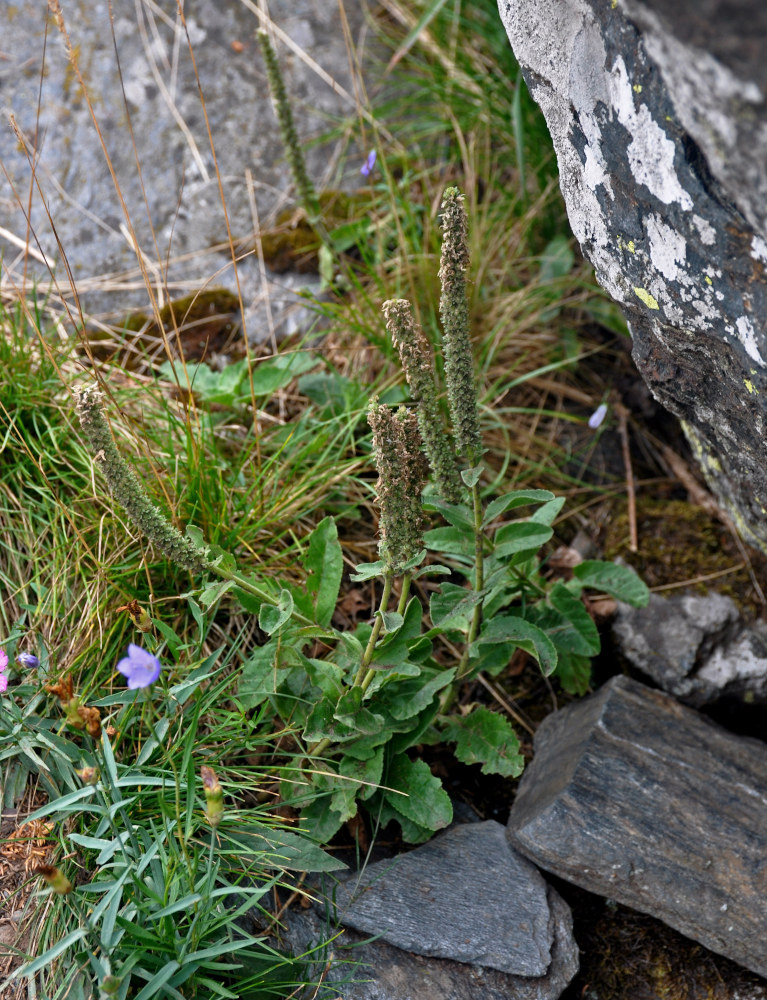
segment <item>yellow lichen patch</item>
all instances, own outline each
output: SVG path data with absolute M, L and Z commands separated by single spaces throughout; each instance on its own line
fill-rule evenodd
M 707 284 L 712 285 L 713 283 L 711 278 L 707 275 L 705 275 L 704 279 Z
M 631 239 L 627 244 L 627 248 L 633 255 L 635 252 L 635 242 Z
M 744 379 L 744 384 L 749 394 L 757 394 L 760 392 L 755 387 L 753 383 L 748 379 Z
M 656 299 L 645 289 L 634 286 L 633 290 L 636 296 L 649 308 L 653 310 L 659 310 L 659 305 Z
M 635 93 L 640 94 L 642 91 L 642 86 L 638 84 L 634 84 L 632 89 L 633 89 Z

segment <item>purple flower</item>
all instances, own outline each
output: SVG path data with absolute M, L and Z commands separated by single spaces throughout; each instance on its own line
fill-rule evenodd
M 16 655 L 16 661 L 24 667 L 28 669 L 35 669 L 39 667 L 39 660 L 33 653 L 23 652 Z
M 0 674 L 0 693 L 4 693 L 7 689 L 8 685 L 8 680 L 7 676 L 3 673 L 4 674 Z
M 128 649 L 128 656 L 120 660 L 117 665 L 117 670 L 126 677 L 129 690 L 148 687 L 157 680 L 161 671 L 161 665 L 159 659 L 136 644 L 130 643 Z
M 4 650 L 0 648 L 0 674 L 4 673 L 8 667 L 8 657 Z
M 376 163 L 376 159 L 377 155 L 375 150 L 372 150 L 368 155 L 366 161 L 360 169 L 360 173 L 368 178 L 373 171 Z
M 601 403 L 588 420 L 588 426 L 595 431 L 602 423 L 607 413 L 608 408 L 606 403 Z

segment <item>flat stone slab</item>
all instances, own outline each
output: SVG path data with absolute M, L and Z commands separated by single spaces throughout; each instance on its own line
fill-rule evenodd
M 341 930 L 328 947 L 320 947 L 331 936 L 327 922 L 314 911 L 290 910 L 283 918 L 287 926 L 280 944 L 298 955 L 320 946 L 311 956 L 315 963 L 312 975 L 323 980 L 316 995 L 317 1000 L 476 1000 L 558 1000 L 577 971 L 577 959 L 572 950 L 572 918 L 568 905 L 550 888 L 550 906 L 555 930 L 551 966 L 545 976 L 532 978 L 510 975 L 493 969 L 437 958 L 430 958 L 397 948 L 380 939 L 372 941 L 365 935 L 347 928 Z M 428 920 L 428 909 L 423 909 L 424 920 Z
M 366 866 L 363 871 L 336 885 L 324 881 L 314 889 L 318 901 L 308 910 L 292 908 L 284 915 L 280 945 L 299 955 L 309 952 L 323 983 L 317 998 L 355 1000 L 557 1000 L 578 971 L 578 949 L 572 934 L 572 916 L 568 905 L 543 879 L 538 869 L 512 848 L 503 825 L 489 821 L 456 825 L 413 851 Z
M 528 977 L 544 976 L 550 965 L 554 935 L 545 882 L 536 867 L 509 846 L 502 824 L 492 821 L 458 825 L 413 851 L 368 866 L 361 875 L 340 885 L 335 897 L 338 919 L 346 926 L 365 933 L 379 935 L 388 943 L 417 954 L 444 958 Z
M 507 827 L 512 844 L 542 868 L 587 889 L 654 916 L 712 950 L 729 957 L 759 975 L 767 975 L 767 747 L 759 740 L 735 737 L 670 697 L 624 677 L 616 677 L 591 697 L 547 717 L 536 732 L 534 760 L 525 772 Z

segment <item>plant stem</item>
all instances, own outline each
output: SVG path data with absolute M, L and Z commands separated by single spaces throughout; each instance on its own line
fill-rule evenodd
M 401 595 L 398 604 L 397 613 L 403 616 L 407 605 L 412 579 L 412 573 L 407 573 L 403 575 Z
M 359 667 L 353 683 L 352 688 L 361 687 L 364 692 L 371 682 L 375 672 L 369 669 L 379 635 L 383 626 L 383 613 L 387 609 L 392 589 L 394 577 L 394 571 L 388 567 L 384 575 L 384 586 L 372 630 Z M 308 757 L 314 757 L 322 753 L 333 742 L 328 738 L 324 738 L 308 750 Z M 403 581 L 403 595 L 400 599 L 399 607 L 403 607 L 403 600 L 407 599 L 406 590 L 409 590 L 410 574 L 408 574 Z
M 375 646 L 383 626 L 383 613 L 387 608 L 391 593 L 394 575 L 392 569 L 387 569 L 384 576 L 384 586 L 372 630 L 361 663 L 354 681 L 353 687 L 360 686 L 363 682 L 373 656 Z
M 243 590 L 272 606 L 277 606 L 278 602 L 276 598 L 252 583 L 248 578 L 233 570 L 227 570 L 219 566 L 208 565 L 208 570 L 215 573 L 222 578 L 230 580 Z M 311 625 L 315 623 L 294 609 L 291 616 L 302 625 Z
M 480 594 L 484 587 L 484 533 L 482 529 L 483 510 L 480 496 L 479 485 L 475 484 L 472 488 L 472 494 L 474 518 L 475 552 L 475 573 L 474 590 L 476 594 Z M 475 641 L 478 634 L 482 616 L 482 601 L 480 600 L 475 604 L 464 651 L 461 658 L 456 676 L 456 683 L 466 677 L 471 644 Z

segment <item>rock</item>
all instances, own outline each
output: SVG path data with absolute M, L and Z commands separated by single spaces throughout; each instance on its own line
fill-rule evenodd
M 414 851 L 368 866 L 362 873 L 333 888 L 326 887 L 324 896 L 331 901 L 308 912 L 288 912 L 285 943 L 297 954 L 330 938 L 337 923 L 345 929 L 332 943 L 333 960 L 324 979 L 335 997 L 342 983 L 344 1000 L 507 1000 L 556 1000 L 578 970 L 578 951 L 572 936 L 572 920 L 568 906 L 543 880 L 536 868 L 510 848 L 502 825 L 489 821 L 455 826 Z M 317 954 L 321 968 L 331 955 Z
M 270 226 L 277 212 L 292 205 L 293 191 L 256 37 L 260 21 L 240 0 L 186 0 L 183 26 L 173 3 L 163 8 L 121 0 L 111 5 L 69 0 L 61 9 L 138 242 L 148 262 L 148 278 L 155 287 L 168 285 L 171 298 L 212 283 L 237 292 L 216 170 L 220 172 L 233 239 L 252 243 L 255 227 L 249 188 L 251 184 L 261 229 Z M 36 0 L 19 0 L 3 24 L 4 60 L 0 66 L 0 110 L 4 123 L 3 165 L 19 196 L 0 199 L 0 234 L 4 279 L 22 282 L 27 198 L 32 197 L 31 222 L 40 245 L 34 239 L 25 279 L 46 285 L 50 278 L 39 253 L 55 268 L 59 286 L 71 298 L 60 247 L 64 250 L 86 312 L 110 311 L 124 315 L 133 305 L 147 309 L 148 297 L 122 209 L 83 91 L 68 61 L 62 36 L 50 20 L 45 47 L 45 7 Z M 296 49 L 277 36 L 275 42 L 302 141 L 327 131 L 330 118 L 356 113 L 349 57 L 337 5 L 322 10 L 311 0 L 272 0 L 268 12 Z M 273 321 L 280 331 L 284 312 L 295 314 L 302 302 L 289 290 L 311 284 L 311 277 L 262 275 L 255 252 L 239 261 L 238 272 L 252 339 L 265 339 Z M 305 145 L 310 174 L 320 187 L 332 178 L 337 184 L 334 149 Z M 30 161 L 6 123 L 12 113 L 31 149 L 37 136 L 36 178 L 42 193 L 30 186 Z M 192 45 L 216 152 L 214 161 L 186 35 Z M 363 9 L 352 4 L 346 12 L 355 42 L 365 29 Z M 300 57 L 300 49 L 308 51 L 327 79 Z M 302 321 L 293 315 L 284 321 L 288 327 Z M 45 211 L 49 209 L 57 230 L 55 234 Z M 361 180 L 353 163 L 349 176 Z M 113 9 L 114 47 L 109 11 Z
M 733 601 L 728 597 L 714 593 L 704 596 L 684 594 L 666 598 L 653 593 L 646 608 L 634 608 L 621 603 L 612 627 L 617 645 L 624 657 L 636 668 L 669 693 L 688 701 L 697 707 L 716 697 L 718 693 L 712 684 L 706 684 L 698 679 L 697 670 L 708 658 L 716 647 L 732 634 L 739 621 L 739 612 Z
M 767 392 L 767 102 L 767 67 L 760 42 L 767 31 L 767 6 L 761 0 L 661 3 L 656 0 L 498 0 L 501 16 L 533 97 L 543 110 L 557 152 L 561 185 L 573 231 L 605 288 L 620 304 L 631 326 L 636 364 L 655 397 L 679 418 L 713 490 L 746 539 L 767 552 L 767 444 L 763 430 Z
M 767 704 L 767 623 L 744 627 L 735 604 L 729 597 L 713 593 L 705 596 L 685 595 L 663 598 L 654 593 L 645 609 L 621 604 L 613 626 L 613 634 L 619 650 L 634 667 L 650 678 L 666 692 L 695 707 L 708 706 L 724 698 L 747 704 Z
M 654 916 L 717 953 L 723 954 L 761 976 L 767 974 L 767 751 L 762 741 L 735 737 L 669 697 L 624 677 L 616 677 L 591 697 L 547 717 L 536 732 L 534 760 L 524 774 L 507 828 L 513 845 L 542 868 L 589 890 Z

